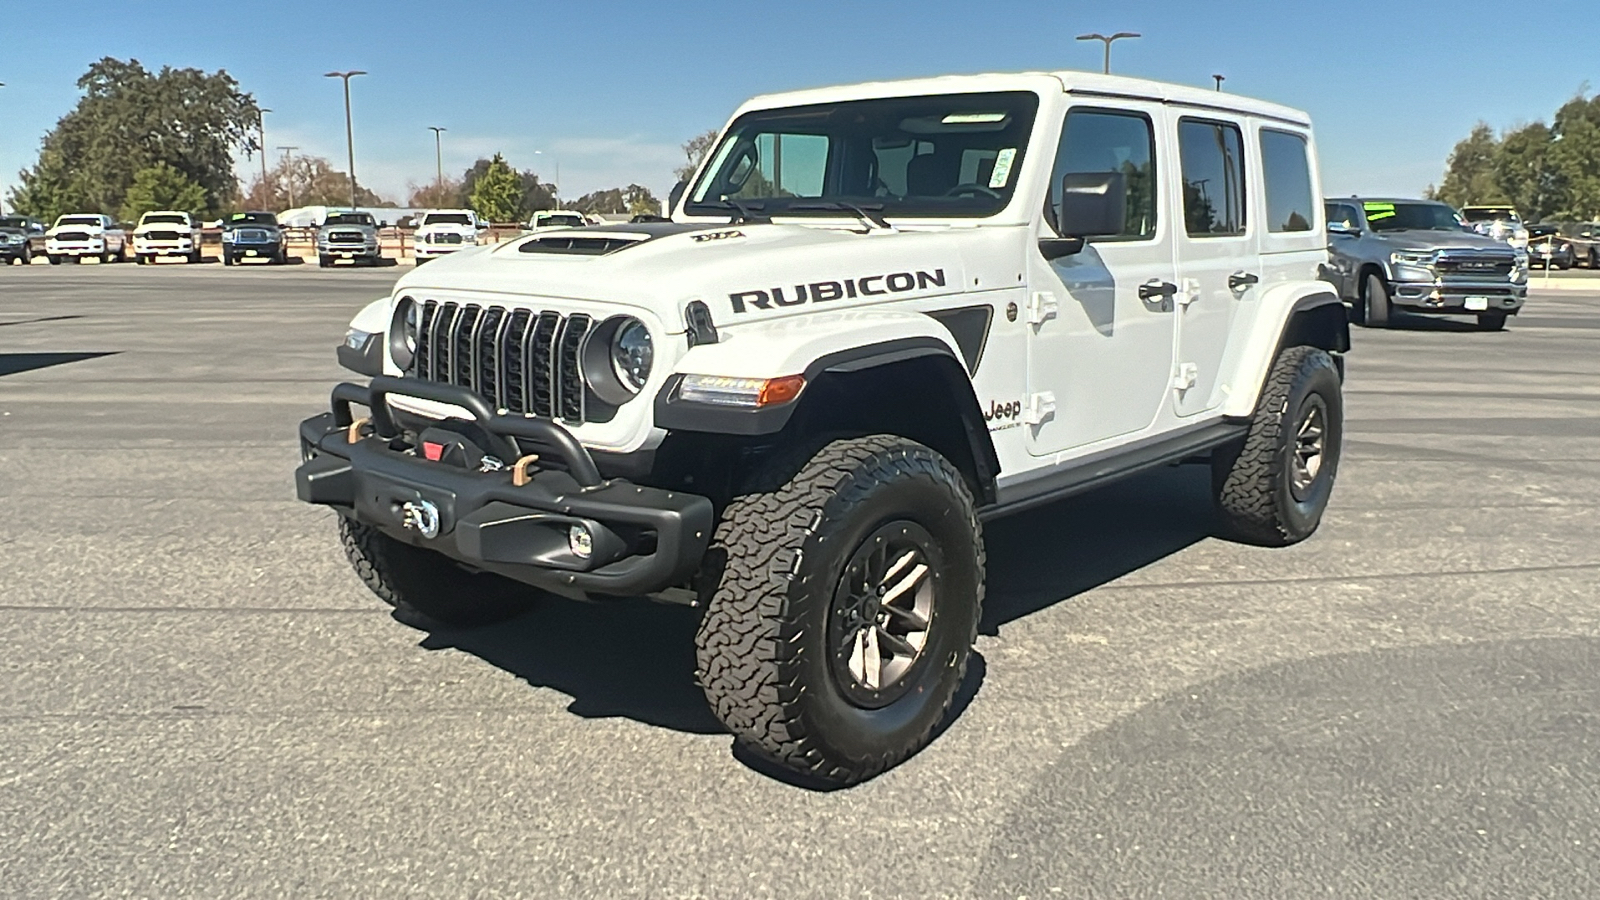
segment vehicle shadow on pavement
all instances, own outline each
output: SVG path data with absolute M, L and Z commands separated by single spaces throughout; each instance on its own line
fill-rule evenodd
M 1208 465 L 1186 465 L 1163 468 L 986 525 L 985 536 L 988 560 L 988 588 L 980 634 L 997 635 L 999 627 L 1131 573 L 1215 534 L 1216 523 Z
M 113 355 L 119 351 L 107 352 L 44 352 L 22 353 L 0 353 L 0 376 L 10 375 Z
M 1292 660 L 1181 687 L 1063 749 L 998 823 L 969 897 L 1227 897 L 1242 900 L 1295 897 L 1594 897 L 1600 889 L 1600 756 L 1600 640 L 1589 636 L 1401 647 Z
M 1475 321 L 1435 316 L 1412 315 L 1394 312 L 1386 328 L 1394 331 L 1461 333 L 1471 333 L 1480 331 Z M 1352 329 L 1352 338 L 1356 339 L 1357 334 L 1363 329 L 1358 326 Z
M 420 645 L 429 650 L 458 649 L 522 679 L 534 687 L 550 688 L 572 697 L 567 711 L 585 718 L 622 717 L 653 725 L 696 734 L 722 733 L 726 731 L 712 713 L 695 679 L 694 635 L 700 615 L 696 610 L 635 599 L 587 603 L 552 598 L 539 603 L 536 609 L 512 621 L 485 628 L 433 631 Z

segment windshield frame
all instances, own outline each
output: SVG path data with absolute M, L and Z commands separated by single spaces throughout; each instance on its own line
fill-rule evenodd
M 268 212 L 247 212 L 234 215 L 224 222 L 224 228 L 251 227 L 280 227 L 275 214 Z M 256 217 L 265 217 L 267 221 L 263 221 Z
M 59 218 L 56 223 L 56 227 L 104 227 L 104 220 L 97 216 L 77 215 L 66 215 Z
M 453 225 L 470 226 L 474 224 L 470 215 L 466 213 L 456 212 L 435 212 L 424 215 L 421 225 Z
M 375 218 L 370 213 L 354 213 L 348 212 L 331 214 L 324 220 L 323 227 L 339 226 L 346 227 L 377 227 Z
M 161 224 L 184 225 L 190 224 L 190 220 L 182 213 L 147 213 L 140 217 L 139 225 Z
M 1046 98 L 1029 86 L 1008 89 L 899 94 L 747 109 L 737 114 L 683 193 L 682 215 L 703 218 L 812 218 L 859 219 L 864 216 L 935 222 L 989 220 L 1006 214 L 1024 191 L 1025 172 L 1042 121 L 1050 116 Z M 788 179 L 772 188 L 779 196 L 743 195 L 749 174 L 734 194 L 716 188 L 731 186 L 728 171 L 753 158 L 754 172 L 770 184 L 773 177 L 762 170 L 760 141 L 775 134 L 798 137 L 818 135 L 827 141 L 817 194 L 791 194 Z M 940 157 L 945 181 L 955 180 L 946 191 L 919 193 L 906 184 L 901 195 L 887 183 L 906 181 L 906 172 L 888 168 L 884 154 L 909 150 L 909 158 Z M 868 192 L 842 190 L 840 182 L 847 175 L 853 179 L 871 178 L 878 183 Z M 968 168 L 976 168 L 971 180 L 965 180 Z

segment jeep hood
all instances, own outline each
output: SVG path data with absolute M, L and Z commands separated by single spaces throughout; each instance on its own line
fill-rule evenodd
M 1450 249 L 1507 250 L 1508 246 L 1504 241 L 1469 232 L 1453 232 L 1422 230 L 1383 231 L 1380 235 L 1393 250 L 1420 250 L 1424 251 Z
M 718 327 L 744 322 L 961 291 L 966 276 L 960 248 L 971 227 L 923 231 L 872 230 L 867 232 L 794 224 L 719 224 L 651 223 L 551 230 L 519 237 L 495 246 L 468 248 L 401 277 L 394 291 L 427 299 L 430 291 L 491 295 L 484 301 L 536 305 L 544 300 L 648 310 L 674 331 L 684 328 L 682 307 L 692 299 L 706 302 Z

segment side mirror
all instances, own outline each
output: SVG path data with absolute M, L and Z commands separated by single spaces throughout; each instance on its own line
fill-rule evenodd
M 667 211 L 669 215 L 677 208 L 681 199 L 687 188 L 688 184 L 686 180 L 679 180 L 670 191 Z
M 1057 232 L 1065 236 L 1084 238 L 1119 235 L 1123 232 L 1126 223 L 1127 201 L 1127 177 L 1121 172 L 1095 172 L 1091 173 L 1070 173 L 1062 177 L 1060 205 L 1057 216 Z
M 1087 238 L 1122 234 L 1126 223 L 1127 201 L 1127 183 L 1125 174 L 1117 172 L 1097 172 L 1093 173 L 1070 173 L 1062 177 L 1060 204 L 1054 209 L 1056 231 L 1062 237 L 1044 238 L 1039 241 L 1040 253 L 1049 261 L 1082 252 Z
M 1356 237 L 1361 234 L 1361 228 L 1344 223 L 1338 223 L 1330 222 L 1327 227 L 1328 234 L 1335 235 Z

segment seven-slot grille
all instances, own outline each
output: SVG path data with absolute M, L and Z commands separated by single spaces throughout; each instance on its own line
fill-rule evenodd
M 531 414 L 581 424 L 585 421 L 585 387 L 579 360 L 584 339 L 595 320 L 581 313 L 565 317 L 555 311 L 536 311 L 430 300 L 420 304 L 417 347 L 410 373 L 415 377 L 471 389 L 495 407 L 513 414 Z

